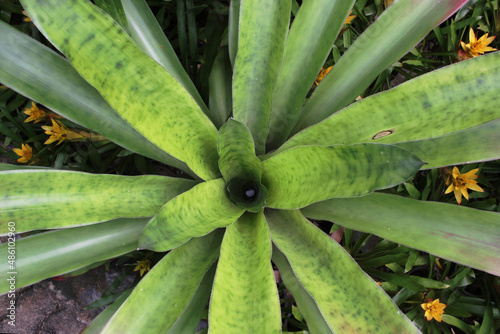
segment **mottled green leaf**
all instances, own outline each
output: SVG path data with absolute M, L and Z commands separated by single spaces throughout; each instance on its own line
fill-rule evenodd
M 254 138 L 257 154 L 264 153 L 266 140 L 270 124 L 272 91 L 275 85 L 282 58 L 284 46 L 290 20 L 291 0 L 272 1 L 264 0 L 241 0 L 238 33 L 238 48 L 234 66 L 233 87 L 233 114 L 235 119 L 245 124 L 250 130 Z
M 278 268 L 281 277 L 287 289 L 291 292 L 300 311 L 300 314 L 305 318 L 310 334 L 333 334 L 333 332 L 324 318 L 315 301 L 303 286 L 295 274 L 284 254 L 279 251 L 274 245 L 273 250 L 272 260 Z
M 354 101 L 356 97 L 364 91 L 381 72 L 408 52 L 434 28 L 450 16 L 468 1 L 466 0 L 400 0 L 395 2 L 383 12 L 377 20 L 359 36 L 317 88 L 305 106 L 293 133 L 322 120 Z
M 225 187 L 225 183 L 223 179 L 217 179 L 201 183 L 190 190 L 176 197 L 162 207 L 158 214 L 152 218 L 144 230 L 139 243 L 139 247 L 156 251 L 166 251 L 176 247 L 184 243 L 193 237 L 197 237 L 205 235 L 217 228 L 224 227 L 234 222 L 245 210 L 239 208 L 228 198 Z
M 304 1 L 294 19 L 287 38 L 283 56 L 283 61 L 273 94 L 270 132 L 268 138 L 268 146 L 275 149 L 285 141 L 293 128 L 300 114 L 307 95 L 326 60 L 337 37 L 355 1 L 351 0 L 310 0 Z
M 11 275 L 15 275 L 15 285 L 17 289 L 37 282 L 47 278 L 60 275 L 89 265 L 93 263 L 123 255 L 136 249 L 139 236 L 148 219 L 118 219 L 111 221 L 87 226 L 58 230 L 30 236 L 16 240 L 15 245 L 15 269 L 10 268 L 6 260 L 0 263 L 0 294 L 9 291 L 9 282 L 7 278 Z M 0 247 L 0 255 L 3 259 L 7 259 L 9 243 L 2 243 Z M 16 232 L 19 224 L 16 222 Z
M 415 173 L 423 164 L 416 156 L 409 152 L 394 146 L 381 144 L 361 144 L 357 145 L 339 145 L 327 147 L 315 146 L 296 147 L 274 156 L 263 162 L 263 177 L 262 182 L 267 188 L 269 192 L 266 202 L 268 207 L 283 209 L 296 209 L 323 200 L 336 197 L 349 197 L 365 195 L 377 189 L 387 188 L 403 182 Z
M 39 229 L 49 229 L 75 226 L 99 222 L 122 217 L 151 217 L 170 199 L 188 190 L 195 185 L 195 181 L 184 179 L 150 175 L 138 176 L 101 175 L 78 172 L 51 170 L 16 170 L 0 172 L 0 227 L 0 234 L 8 233 L 5 223 L 12 221 L 17 224 L 16 231 L 21 232 Z
M 191 95 L 203 111 L 207 114 L 210 112 L 203 101 L 193 82 L 182 66 L 174 50 L 145 0 L 121 0 L 121 2 L 127 22 L 127 29 L 131 37 L 134 41 L 142 50 L 166 69 Z
M 420 146 L 427 140 L 465 130 L 499 118 L 500 109 L 496 107 L 500 98 L 500 86 L 497 81 L 500 74 L 500 53 L 495 53 L 459 63 L 428 73 L 388 91 L 364 99 L 342 110 L 323 121 L 297 134 L 282 146 L 279 151 L 292 147 L 306 145 L 322 145 L 349 144 L 374 142 L 383 143 L 398 143 L 418 140 Z M 447 153 L 448 146 L 441 149 L 437 144 L 433 151 L 439 150 L 443 156 Z
M 241 0 L 233 0 L 230 2 L 229 15 L 228 40 L 228 44 L 230 61 L 232 66 L 234 66 L 234 64 L 237 52 L 238 44 L 238 29 L 239 25 L 240 5 Z
M 271 242 L 268 228 L 262 211 L 257 214 L 246 213 L 230 226 L 226 230 L 222 244 L 210 304 L 209 315 L 210 333 L 233 333 L 237 328 L 239 332 L 256 333 L 281 333 L 281 317 L 279 299 L 271 262 Z
M 40 43 L 5 23 L 0 21 L 0 73 L 0 81 L 20 93 L 44 105 L 58 114 L 74 122 L 99 133 L 121 146 L 133 151 L 191 173 L 186 164 L 170 156 L 146 139 L 117 114 L 94 88 L 86 82 L 64 58 Z
M 253 136 L 245 125 L 233 119 L 229 119 L 220 129 L 218 139 L 219 169 L 223 177 L 227 182 L 233 178 L 238 177 L 256 181 L 260 182 L 262 171 L 262 162 L 256 157 Z
M 195 238 L 167 254 L 162 260 L 155 265 L 152 269 L 139 283 L 128 298 L 107 324 L 102 333 L 132 333 L 165 333 L 175 322 L 185 310 L 199 286 L 205 274 L 217 258 L 223 231 L 216 231 L 202 238 Z
M 478 161 L 486 161 L 500 159 L 500 118 L 463 131 L 440 137 L 400 143 L 395 145 L 408 150 L 416 155 L 422 160 L 428 162 L 422 168 L 427 169 L 452 165 L 463 164 Z
M 324 201 L 303 209 L 305 215 L 314 219 L 329 220 L 345 227 L 377 235 L 383 238 L 421 250 L 449 260 L 479 269 L 496 275 L 500 275 L 500 214 L 493 212 L 484 211 L 443 203 L 420 201 L 394 195 L 374 193 L 365 197 Z
M 420 333 L 416 328 L 396 306 L 380 287 L 367 275 L 360 268 L 345 250 L 336 242 L 306 219 L 299 211 L 267 210 L 265 214 L 270 229 L 273 242 L 286 257 L 296 276 L 315 301 L 334 333 Z
M 165 334 L 193 334 L 199 325 L 203 315 L 206 311 L 206 306 L 209 300 L 213 285 L 216 267 L 216 263 L 214 263 L 204 276 L 198 287 L 198 288 L 183 312 Z
M 22 3 L 33 21 L 44 34 L 69 60 L 82 77 L 95 87 L 108 102 L 123 118 L 148 139 L 166 152 L 184 162 L 203 179 L 212 179 L 218 177 L 216 142 L 217 130 L 195 101 L 182 85 L 158 63 L 140 50 L 117 23 L 88 1 L 80 0 L 62 3 L 56 0 L 23 0 Z
M 81 334 L 100 334 L 103 328 L 109 320 L 119 308 L 128 297 L 132 291 L 131 287 L 130 289 L 125 292 L 110 305 L 95 318 L 85 329 Z

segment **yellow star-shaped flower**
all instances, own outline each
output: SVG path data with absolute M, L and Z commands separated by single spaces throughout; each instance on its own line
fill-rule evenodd
M 62 141 L 67 140 L 72 140 L 85 138 L 84 136 L 78 133 L 68 129 L 68 128 L 57 120 L 51 119 L 52 123 L 52 126 L 42 126 L 46 134 L 50 135 L 49 139 L 43 144 L 49 144 L 53 142 L 58 141 L 57 145 L 59 145 Z
M 315 80 L 315 85 L 319 85 L 319 84 L 330 71 L 333 67 L 334 66 L 331 66 L 327 68 L 322 68 L 320 71 L 320 72 Z
M 13 150 L 17 155 L 21 157 L 16 161 L 20 163 L 25 163 L 29 161 L 33 158 L 33 152 L 31 147 L 27 144 L 22 144 L 22 145 L 21 149 L 15 148 Z
M 464 174 L 461 174 L 455 165 L 452 172 L 448 177 L 445 184 L 449 187 L 446 189 L 445 194 L 451 193 L 453 191 L 458 204 L 461 204 L 462 194 L 468 201 L 469 199 L 467 188 L 475 191 L 484 192 L 484 191 L 478 184 L 477 186 L 477 181 L 474 180 L 478 178 L 476 174 L 479 169 L 477 168 L 470 171 Z
M 134 268 L 134 271 L 140 271 L 140 276 L 142 277 L 145 272 L 149 272 L 151 270 L 150 267 L 150 263 L 151 263 L 149 259 L 144 259 L 146 260 L 141 260 L 137 261 L 138 265 Z
M 448 305 L 439 302 L 439 299 L 421 304 L 421 306 L 425 312 L 425 316 L 428 322 L 434 318 L 439 322 L 441 322 L 442 315 L 444 312 L 445 314 L 444 309 Z
M 469 35 L 469 42 L 470 43 L 466 44 L 462 41 L 460 41 L 461 46 L 464 51 L 467 58 L 471 58 L 476 57 L 486 52 L 498 50 L 488 46 L 497 36 L 488 37 L 488 33 L 482 36 L 478 40 L 472 28 L 470 28 Z
M 47 115 L 44 111 L 38 108 L 34 102 L 32 102 L 32 106 L 30 108 L 26 108 L 24 111 L 25 114 L 29 116 L 24 122 L 26 123 L 27 122 L 34 121 L 34 123 L 37 123 L 44 119 Z

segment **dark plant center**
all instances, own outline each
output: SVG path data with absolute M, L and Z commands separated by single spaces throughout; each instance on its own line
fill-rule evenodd
M 245 201 L 250 202 L 254 201 L 258 197 L 259 193 L 259 189 L 258 185 L 254 182 L 252 181 L 248 181 L 242 185 L 243 196 L 242 197 Z

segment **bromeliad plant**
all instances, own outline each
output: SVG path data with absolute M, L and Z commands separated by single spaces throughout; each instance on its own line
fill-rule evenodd
M 9 291 L 5 273 L 15 271 L 17 288 L 139 249 L 168 252 L 127 296 L 108 309 L 88 328 L 87 332 L 122 333 L 193 333 L 210 296 L 209 325 L 210 333 L 280 333 L 281 327 L 280 307 L 271 261 L 275 263 L 312 333 L 419 333 L 416 328 L 372 279 L 364 273 L 344 249 L 315 226 L 308 218 L 332 221 L 346 227 L 372 234 L 500 276 L 500 214 L 441 203 L 420 201 L 373 191 L 401 184 L 419 170 L 500 158 L 500 82 L 500 53 L 493 53 L 446 67 L 379 94 L 351 103 L 380 73 L 416 45 L 427 33 L 465 4 L 465 0 L 400 0 L 395 2 L 355 41 L 308 98 L 309 91 L 350 11 L 361 8 L 352 0 L 305 0 L 291 22 L 291 1 L 243 0 L 231 1 L 227 48 L 222 48 L 210 76 L 210 108 L 206 105 L 182 67 L 144 0 L 94 1 L 111 14 L 113 18 L 88 1 L 21 0 L 30 19 L 65 58 L 8 25 L 0 21 L 0 82 L 128 149 L 185 171 L 192 179 L 151 176 L 100 175 L 48 169 L 24 169 L 2 164 L 0 214 L 2 235 L 15 223 L 15 232 L 56 229 L 17 240 L 16 261 L 11 269 L 1 260 L 1 293 Z M 0 245 L 2 259 L 7 259 L 8 244 Z M 232 69 L 232 85 L 225 79 Z

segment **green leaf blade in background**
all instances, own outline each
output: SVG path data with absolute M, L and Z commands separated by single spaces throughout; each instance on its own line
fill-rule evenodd
M 262 211 L 257 214 L 246 213 L 233 224 L 227 228 L 223 240 L 212 293 L 209 312 L 210 333 L 230 333 L 239 327 L 243 332 L 262 333 L 281 333 L 281 316 L 279 299 L 271 263 L 271 243 L 269 231 Z
M 227 47 L 221 47 L 219 50 L 214 62 L 212 69 L 209 76 L 209 108 L 214 114 L 214 124 L 219 128 L 226 122 L 232 111 L 232 67 L 229 56 L 229 52 Z
M 184 162 L 198 175 L 204 179 L 212 179 L 218 177 L 216 144 L 217 130 L 183 86 L 159 64 L 141 51 L 115 21 L 89 2 L 82 0 L 63 4 L 55 0 L 22 0 L 24 7 L 38 27 L 57 48 L 61 50 L 80 74 L 103 95 L 108 102 L 123 118 L 148 139 L 166 152 Z M 66 12 L 72 12 L 71 18 L 67 16 Z
M 8 232 L 6 223 L 12 221 L 16 223 L 16 233 L 39 229 L 62 228 L 94 223 L 117 218 L 151 217 L 169 200 L 193 187 L 198 182 L 186 179 L 147 175 L 139 176 L 101 175 L 67 171 L 35 169 L 7 171 L 0 173 L 0 223 L 0 235 Z
M 298 279 L 316 302 L 324 317 L 334 333 L 420 333 L 412 323 L 396 306 L 380 287 L 367 275 L 361 270 L 357 264 L 341 246 L 307 220 L 299 211 L 266 210 L 265 214 L 274 244 L 285 255 Z
M 421 141 L 421 145 L 427 140 L 472 128 L 493 120 L 500 118 L 500 110 L 498 106 L 500 98 L 500 85 L 498 79 L 500 75 L 500 51 L 449 66 L 418 77 L 388 91 L 361 100 L 334 114 L 322 122 L 300 132 L 285 143 L 278 151 L 282 151 L 292 147 L 306 145 L 321 145 L 350 144 L 374 142 L 393 144 L 415 141 Z M 446 156 L 448 147 L 443 147 L 441 154 Z M 439 150 L 438 146 L 433 150 Z
M 216 231 L 202 238 L 195 238 L 169 253 L 153 267 L 151 271 L 139 282 L 129 297 L 106 325 L 102 333 L 165 333 L 175 322 L 185 310 L 202 281 L 205 274 L 216 260 L 219 254 L 219 249 L 222 238 L 222 231 Z M 168 308 L 169 312 L 165 312 Z
M 227 226 L 231 224 L 243 214 L 244 210 L 237 207 L 227 196 L 224 180 L 222 178 L 201 183 L 194 187 L 189 191 L 179 195 L 163 206 L 156 216 L 152 218 L 142 233 L 139 244 L 139 248 L 148 249 L 156 251 L 166 251 L 182 244 L 194 237 L 199 237 L 207 234 L 215 229 Z
M 279 249 L 273 246 L 272 260 L 278 269 L 281 277 L 286 286 L 287 290 L 291 292 L 299 309 L 301 314 L 306 320 L 308 331 L 312 334 L 333 334 L 332 330 L 324 318 L 315 301 L 303 286 L 295 274 L 284 254 L 279 251 Z
M 465 4 L 468 0 L 445 0 L 441 1 L 429 0 L 399 0 L 390 5 L 375 22 L 359 36 L 319 85 L 304 107 L 301 115 L 292 133 L 293 134 L 326 118 L 350 103 L 367 88 L 376 77 L 385 69 L 404 55 L 438 25 L 450 16 Z
M 46 106 L 55 112 L 76 123 L 100 133 L 117 144 L 133 151 L 183 170 L 193 175 L 186 164 L 172 157 L 153 144 L 133 128 L 114 111 L 98 92 L 82 78 L 66 60 L 45 46 L 0 20 L 0 44 L 4 47 L 0 48 L 0 81 L 14 90 Z M 66 93 L 62 96 L 60 92 Z
M 412 176 L 424 163 L 408 151 L 390 145 L 378 144 L 360 144 L 351 146 L 339 145 L 326 147 L 316 146 L 306 146 L 293 148 L 276 155 L 263 162 L 263 182 L 269 193 L 266 202 L 268 207 L 283 209 L 296 209 L 328 198 L 339 197 L 349 197 L 365 195 L 377 189 L 387 188 L 403 182 Z
M 238 48 L 234 66 L 233 83 L 233 114 L 235 119 L 245 124 L 250 130 L 254 138 L 257 154 L 264 154 L 266 139 L 269 131 L 272 102 L 272 90 L 275 85 L 282 58 L 290 18 L 291 0 L 274 1 L 260 0 L 241 0 L 238 33 Z
M 100 261 L 117 257 L 135 250 L 137 246 L 138 238 L 148 219 L 118 219 L 112 221 L 86 226 L 53 231 L 30 236 L 16 240 L 16 259 L 15 263 L 16 279 L 16 287 L 22 287 L 35 283 L 44 279 L 64 274 Z M 6 261 L 2 261 L 0 265 L 0 294 L 9 291 L 9 283 L 6 279 L 7 272 L 11 272 Z M 0 244 L 0 254 L 3 258 L 7 259 L 8 243 Z
M 251 133 L 245 125 L 233 119 L 229 119 L 220 129 L 218 139 L 219 164 L 219 168 L 224 179 L 227 182 L 236 177 L 244 177 L 260 183 L 262 171 L 262 163 L 256 156 L 254 142 Z
M 273 94 L 270 133 L 268 139 L 268 147 L 275 149 L 285 141 L 293 128 L 300 114 L 307 95 L 323 65 L 355 1 L 351 0 L 310 0 L 304 2 L 295 17 L 286 41 L 283 57 L 283 61 Z
M 445 203 L 419 201 L 399 196 L 379 193 L 375 193 L 364 197 L 345 199 L 335 199 L 314 204 L 301 210 L 306 216 L 314 219 L 329 220 L 345 227 L 364 232 L 372 233 L 389 240 L 436 255 L 443 258 L 488 272 L 494 275 L 500 275 L 500 235 L 498 231 L 500 227 L 500 213 L 478 210 Z

